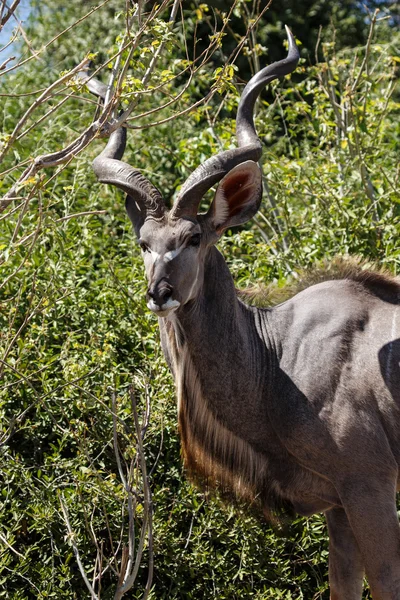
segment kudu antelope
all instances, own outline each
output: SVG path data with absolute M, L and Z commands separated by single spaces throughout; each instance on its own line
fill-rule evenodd
M 162 347 L 177 386 L 179 427 L 185 464 L 192 472 L 261 504 L 267 515 L 273 501 L 284 503 L 303 515 L 325 512 L 330 538 L 329 576 L 332 600 L 360 600 L 365 569 L 375 600 L 400 599 L 400 533 L 395 503 L 400 457 L 400 282 L 379 273 L 351 270 L 343 278 L 313 285 L 278 306 L 262 309 L 248 306 L 238 299 L 229 269 L 215 245 L 226 228 L 247 222 L 258 210 L 263 192 L 258 162 L 263 148 L 254 128 L 253 111 L 257 97 L 267 83 L 294 70 L 300 56 L 290 31 L 288 57 L 259 71 L 244 88 L 237 113 L 237 148 L 223 152 L 202 163 L 183 185 L 170 211 L 166 208 L 161 193 L 138 171 L 121 161 L 125 146 L 125 129 L 115 130 L 103 152 L 94 160 L 93 167 L 99 181 L 119 187 L 127 193 L 126 208 L 141 246 L 148 283 L 148 308 L 159 317 Z M 206 191 L 219 182 L 213 201 L 206 214 L 198 214 L 199 205 Z

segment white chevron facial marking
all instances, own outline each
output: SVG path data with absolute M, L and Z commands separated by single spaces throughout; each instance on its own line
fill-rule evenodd
M 175 257 L 179 255 L 184 248 L 183 244 L 181 246 L 173 250 L 166 252 L 163 256 L 163 260 L 164 262 L 168 262 L 172 261 Z M 154 263 L 159 259 L 160 259 L 162 255 L 157 252 L 152 250 L 149 247 L 148 251 L 150 252 L 153 262 Z
M 149 248 L 149 250 L 154 264 L 156 262 L 159 257 L 160 259 L 160 254 L 158 254 L 158 253 L 154 251 Z
M 184 246 L 182 244 L 181 246 L 173 250 L 169 251 L 164 254 L 164 260 L 165 262 L 169 262 L 173 260 L 174 258 L 180 254 L 180 253 L 184 248 Z

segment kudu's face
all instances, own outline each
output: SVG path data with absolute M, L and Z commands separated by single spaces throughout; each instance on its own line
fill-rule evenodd
M 204 259 L 206 248 L 203 231 L 199 223 L 193 219 L 180 218 L 176 220 L 170 219 L 166 216 L 160 221 L 156 221 L 150 218 L 145 221 L 139 232 L 139 242 L 142 252 L 148 284 L 147 295 L 147 305 L 150 310 L 163 317 L 182 306 L 196 297 L 202 280 Z
M 147 307 L 160 317 L 164 317 L 195 299 L 199 294 L 203 283 L 204 263 L 208 250 L 219 238 L 223 230 L 231 224 L 237 224 L 246 220 L 258 209 L 261 193 L 261 176 L 258 166 L 251 160 L 233 169 L 221 181 L 210 209 L 207 214 L 202 215 L 174 217 L 173 211 L 165 211 L 163 215 L 157 218 L 149 217 L 138 227 L 137 216 L 127 209 L 134 223 L 142 253 L 148 283 L 147 296 Z

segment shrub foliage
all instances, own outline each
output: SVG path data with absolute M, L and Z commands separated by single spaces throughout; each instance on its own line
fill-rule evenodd
M 217 498 L 209 498 L 188 483 L 181 467 L 173 383 L 161 353 L 155 318 L 147 312 L 144 300 L 145 284 L 140 255 L 124 212 L 122 194 L 96 183 L 89 164 L 105 143 L 97 139 L 68 164 L 39 172 L 19 186 L 17 200 L 7 205 L 0 216 L 0 436 L 1 499 L 0 504 L 0 597 L 16 600 L 32 598 L 83 598 L 89 594 L 76 558 L 77 548 L 83 568 L 100 598 L 113 598 L 129 535 L 135 533 L 133 551 L 137 554 L 146 510 L 146 480 L 151 485 L 153 513 L 152 540 L 146 537 L 135 583 L 128 597 L 142 599 L 152 559 L 155 570 L 150 599 L 268 599 L 327 598 L 327 531 L 322 516 L 296 520 L 276 531 L 243 507 L 226 506 Z M 257 282 L 272 282 L 278 287 L 324 258 L 355 253 L 396 273 L 400 267 L 399 126 L 399 37 L 389 36 L 387 23 L 370 14 L 371 28 L 363 47 L 337 49 L 331 35 L 326 42 L 322 33 L 313 66 L 304 60 L 292 78 L 275 84 L 259 103 L 256 124 L 264 145 L 263 165 L 265 188 L 263 207 L 254 222 L 239 232 L 230 230 L 220 244 L 240 289 Z M 208 4 L 183 5 L 182 19 L 168 27 L 164 11 L 150 23 L 132 56 L 123 89 L 123 103 L 140 96 L 137 112 L 144 116 L 132 122 L 126 159 L 149 175 L 170 201 L 191 170 L 206 157 L 234 144 L 234 120 L 241 84 L 258 62 L 264 63 L 263 48 L 251 46 L 251 35 L 242 43 L 250 62 L 247 72 L 237 72 L 232 56 L 227 62 L 224 43 L 240 42 L 229 27 L 230 18 L 254 19 L 246 2 L 235 2 L 235 14 L 216 13 L 217 30 Z M 125 17 L 118 2 L 110 1 L 49 46 L 39 61 L 31 61 L 3 76 L 2 144 L 6 148 L 18 120 L 32 104 L 32 93 L 45 87 L 81 60 L 87 51 L 98 50 L 94 65 L 104 63 L 118 50 Z M 95 109 L 91 97 L 73 83 L 47 100 L 27 119 L 21 139 L 15 137 L 3 161 L 0 191 L 6 193 L 33 157 L 65 147 L 89 124 Z M 46 0 L 35 7 L 26 30 L 34 49 L 40 49 L 61 26 L 53 3 Z M 210 55 L 189 83 L 184 68 L 197 60 L 188 44 L 199 27 L 209 27 Z M 62 10 L 63 29 L 73 25 L 86 4 L 72 0 Z M 142 81 L 161 39 L 166 44 L 149 81 Z M 174 106 L 145 114 L 181 93 Z M 143 474 L 139 445 L 142 438 L 148 474 Z M 207 103 L 197 103 L 213 85 L 215 93 Z M 72 89 L 73 93 L 64 104 L 57 105 Z M 192 111 L 178 115 L 193 103 Z

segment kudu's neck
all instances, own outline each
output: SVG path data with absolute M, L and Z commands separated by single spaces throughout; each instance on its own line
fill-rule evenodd
M 236 410 L 234 419 L 240 418 L 241 407 L 249 403 L 249 397 L 265 399 L 271 379 L 269 364 L 271 366 L 269 340 L 267 332 L 266 313 L 246 306 L 238 300 L 232 277 L 223 257 L 214 246 L 208 253 L 204 267 L 204 283 L 196 301 L 187 305 L 175 315 L 167 327 L 173 327 L 177 338 L 181 337 L 185 350 L 189 355 L 197 374 L 203 392 L 211 409 L 229 426 L 230 416 L 227 412 Z M 254 406 L 254 412 L 258 412 L 258 407 Z
M 203 343 L 207 343 L 205 338 L 212 339 L 213 345 L 217 337 L 221 340 L 228 337 L 233 329 L 238 333 L 243 325 L 242 308 L 239 303 L 231 274 L 223 257 L 216 248 L 212 247 L 205 258 L 203 284 L 196 300 L 183 307 L 178 317 L 180 323 L 185 333 L 186 338 L 189 345 L 195 344 L 197 339 L 201 339 Z
M 269 464 L 265 454 L 266 442 L 277 445 L 268 418 L 268 400 L 271 393 L 273 359 L 269 355 L 270 351 L 267 330 L 267 313 L 247 307 L 238 300 L 230 272 L 221 254 L 213 247 L 209 252 L 204 267 L 204 283 L 196 301 L 180 310 L 169 320 L 160 320 L 161 336 L 164 351 L 173 371 L 177 389 L 179 427 L 185 466 L 189 472 L 209 483 L 233 490 L 236 495 L 252 500 L 257 497 L 265 508 L 273 492 L 270 483 Z

